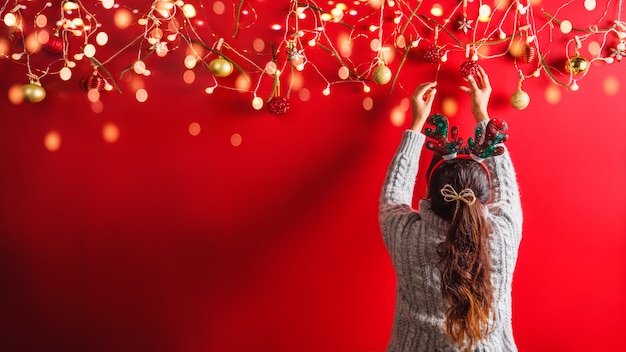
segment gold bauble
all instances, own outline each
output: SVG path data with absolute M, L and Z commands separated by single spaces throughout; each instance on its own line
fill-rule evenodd
M 588 60 L 580 56 L 576 56 L 571 58 L 566 62 L 565 67 L 566 71 L 571 73 L 575 75 L 585 72 L 588 68 L 589 64 Z
M 522 88 L 518 88 L 516 92 L 514 92 L 510 99 L 510 102 L 511 106 L 517 110 L 522 110 L 526 108 L 529 104 L 530 102 L 530 96 L 524 91 L 520 89 Z
M 212 74 L 219 77 L 226 77 L 230 75 L 233 71 L 233 67 L 232 63 L 225 59 L 221 57 L 213 60 L 209 63 L 209 69 Z
M 26 84 L 21 87 L 24 95 L 24 101 L 33 103 L 37 103 L 43 101 L 46 96 L 46 91 L 41 85 L 30 83 L 31 84 Z
M 392 74 L 391 70 L 385 65 L 381 64 L 374 69 L 372 73 L 372 77 L 375 83 L 383 85 L 388 83 L 392 78 Z

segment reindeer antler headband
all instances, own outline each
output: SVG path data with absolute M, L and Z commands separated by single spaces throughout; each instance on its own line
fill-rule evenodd
M 439 114 L 435 114 L 428 117 L 427 123 L 434 125 L 437 129 L 427 128 L 424 130 L 424 134 L 429 137 L 434 139 L 434 141 L 427 141 L 425 145 L 428 149 L 433 151 L 441 155 L 442 159 L 432 167 L 427 179 L 430 180 L 434 170 L 446 161 L 456 158 L 470 158 L 480 163 L 487 173 L 488 177 L 490 177 L 489 171 L 482 161 L 487 158 L 503 154 L 505 149 L 501 144 L 505 142 L 508 138 L 508 134 L 504 132 L 508 129 L 508 124 L 501 118 L 491 118 L 483 129 L 483 124 L 479 124 L 475 129 L 475 138 L 468 138 L 469 153 L 460 151 L 463 143 L 462 138 L 458 138 L 458 129 L 455 125 L 450 130 L 450 141 L 448 137 L 449 123 L 447 118 L 443 115 Z

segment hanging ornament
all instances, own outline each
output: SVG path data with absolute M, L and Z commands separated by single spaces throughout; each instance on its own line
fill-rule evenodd
M 578 55 L 575 56 L 566 61 L 565 68 L 566 71 L 576 75 L 583 73 L 588 69 L 589 65 L 589 61 L 586 59 Z
M 530 101 L 530 97 L 527 92 L 526 92 L 521 89 L 521 84 L 515 92 L 514 92 L 510 98 L 510 102 L 511 106 L 517 110 L 522 110 L 529 106 Z
M 620 62 L 623 57 L 626 56 L 626 42 L 622 41 L 615 47 L 617 48 L 612 48 L 610 49 L 612 52 L 610 56 L 619 62 Z
M 517 110 L 523 110 L 529 105 L 530 101 L 530 97 L 527 92 L 522 90 L 522 83 L 524 79 L 523 71 L 518 70 L 519 80 L 517 90 L 511 95 L 510 100 L 510 105 Z
M 80 88 L 84 91 L 87 92 L 92 89 L 97 89 L 95 90 L 101 91 L 104 87 L 105 83 L 103 79 L 95 74 L 88 77 L 85 77 L 80 80 L 79 83 Z
M 22 91 L 24 95 L 24 101 L 34 103 L 40 102 L 45 99 L 46 95 L 46 91 L 45 90 L 38 81 L 31 81 L 31 82 L 22 86 Z
M 472 29 L 472 24 L 473 20 L 468 20 L 466 16 L 464 16 L 462 20 L 457 22 L 459 25 L 458 29 L 464 32 L 464 34 L 467 34 L 468 31 Z
M 214 75 L 218 77 L 226 77 L 230 75 L 233 71 L 233 67 L 232 63 L 222 57 L 220 57 L 213 60 L 209 63 L 209 71 Z
M 218 77 L 226 77 L 230 75 L 233 71 L 233 65 L 230 61 L 225 59 L 223 56 L 219 56 L 219 57 L 213 60 L 209 64 L 209 71 L 214 75 Z M 215 48 L 219 53 L 224 42 L 224 38 L 219 38 Z
M 56 35 L 51 36 L 46 44 L 43 45 L 43 50 L 48 53 L 53 55 L 62 53 L 63 51 L 63 39 L 58 36 L 58 34 L 54 34 Z
M 428 49 L 427 50 L 424 56 L 424 60 L 429 63 L 434 63 L 432 64 L 440 63 L 442 58 L 444 54 L 444 52 L 441 47 L 438 46 L 434 44 Z
M 289 106 L 289 101 L 284 97 L 280 97 L 280 82 L 279 78 L 276 73 L 274 76 L 274 85 L 275 85 L 273 97 L 270 99 L 267 105 L 268 111 L 271 114 L 277 116 L 282 115 L 288 110 Z
M 375 83 L 382 85 L 386 84 L 390 81 L 392 77 L 392 73 L 390 69 L 385 65 L 384 64 L 380 64 L 373 70 L 372 75 L 372 77 Z
M 289 103 L 287 99 L 285 97 L 275 96 L 268 102 L 268 112 L 271 114 L 278 116 L 283 114 L 287 111 L 289 107 Z
M 535 59 L 536 55 L 536 49 L 534 45 L 529 44 L 525 44 L 522 50 L 520 58 L 522 62 L 526 63 L 530 63 Z
M 473 20 L 468 20 L 467 17 L 467 0 L 463 0 L 463 16 L 462 20 L 458 21 L 457 22 L 459 26 L 458 29 L 464 32 L 466 35 L 468 31 L 472 29 L 472 24 Z
M 463 77 L 466 77 L 470 75 L 475 76 L 477 75 L 479 71 L 477 62 L 472 60 L 468 60 L 464 62 L 463 62 L 460 67 L 460 72 Z

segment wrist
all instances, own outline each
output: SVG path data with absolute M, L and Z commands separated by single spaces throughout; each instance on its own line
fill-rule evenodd
M 417 132 L 421 132 L 422 129 L 426 121 L 425 119 L 414 119 L 411 124 L 410 127 L 410 129 Z
M 477 123 L 487 120 L 489 120 L 489 116 L 487 112 L 488 111 L 482 110 L 478 111 L 475 111 L 473 114 Z

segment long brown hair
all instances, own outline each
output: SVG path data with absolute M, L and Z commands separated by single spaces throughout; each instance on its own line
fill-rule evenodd
M 428 194 L 433 212 L 440 217 L 450 222 L 445 239 L 436 249 L 441 259 L 441 291 L 449 306 L 446 312 L 445 333 L 460 347 L 464 347 L 469 351 L 473 350 L 477 343 L 485 338 L 489 331 L 489 318 L 492 313 L 493 295 L 493 287 L 490 280 L 491 266 L 488 237 L 492 230 L 485 216 L 484 207 L 490 196 L 489 179 L 483 167 L 474 161 L 466 159 L 453 159 L 442 164 L 434 170 L 429 181 Z M 447 183 L 458 192 L 471 188 L 477 200 L 471 205 L 460 200 L 446 201 L 440 191 Z M 437 160 L 433 160 L 432 167 Z

